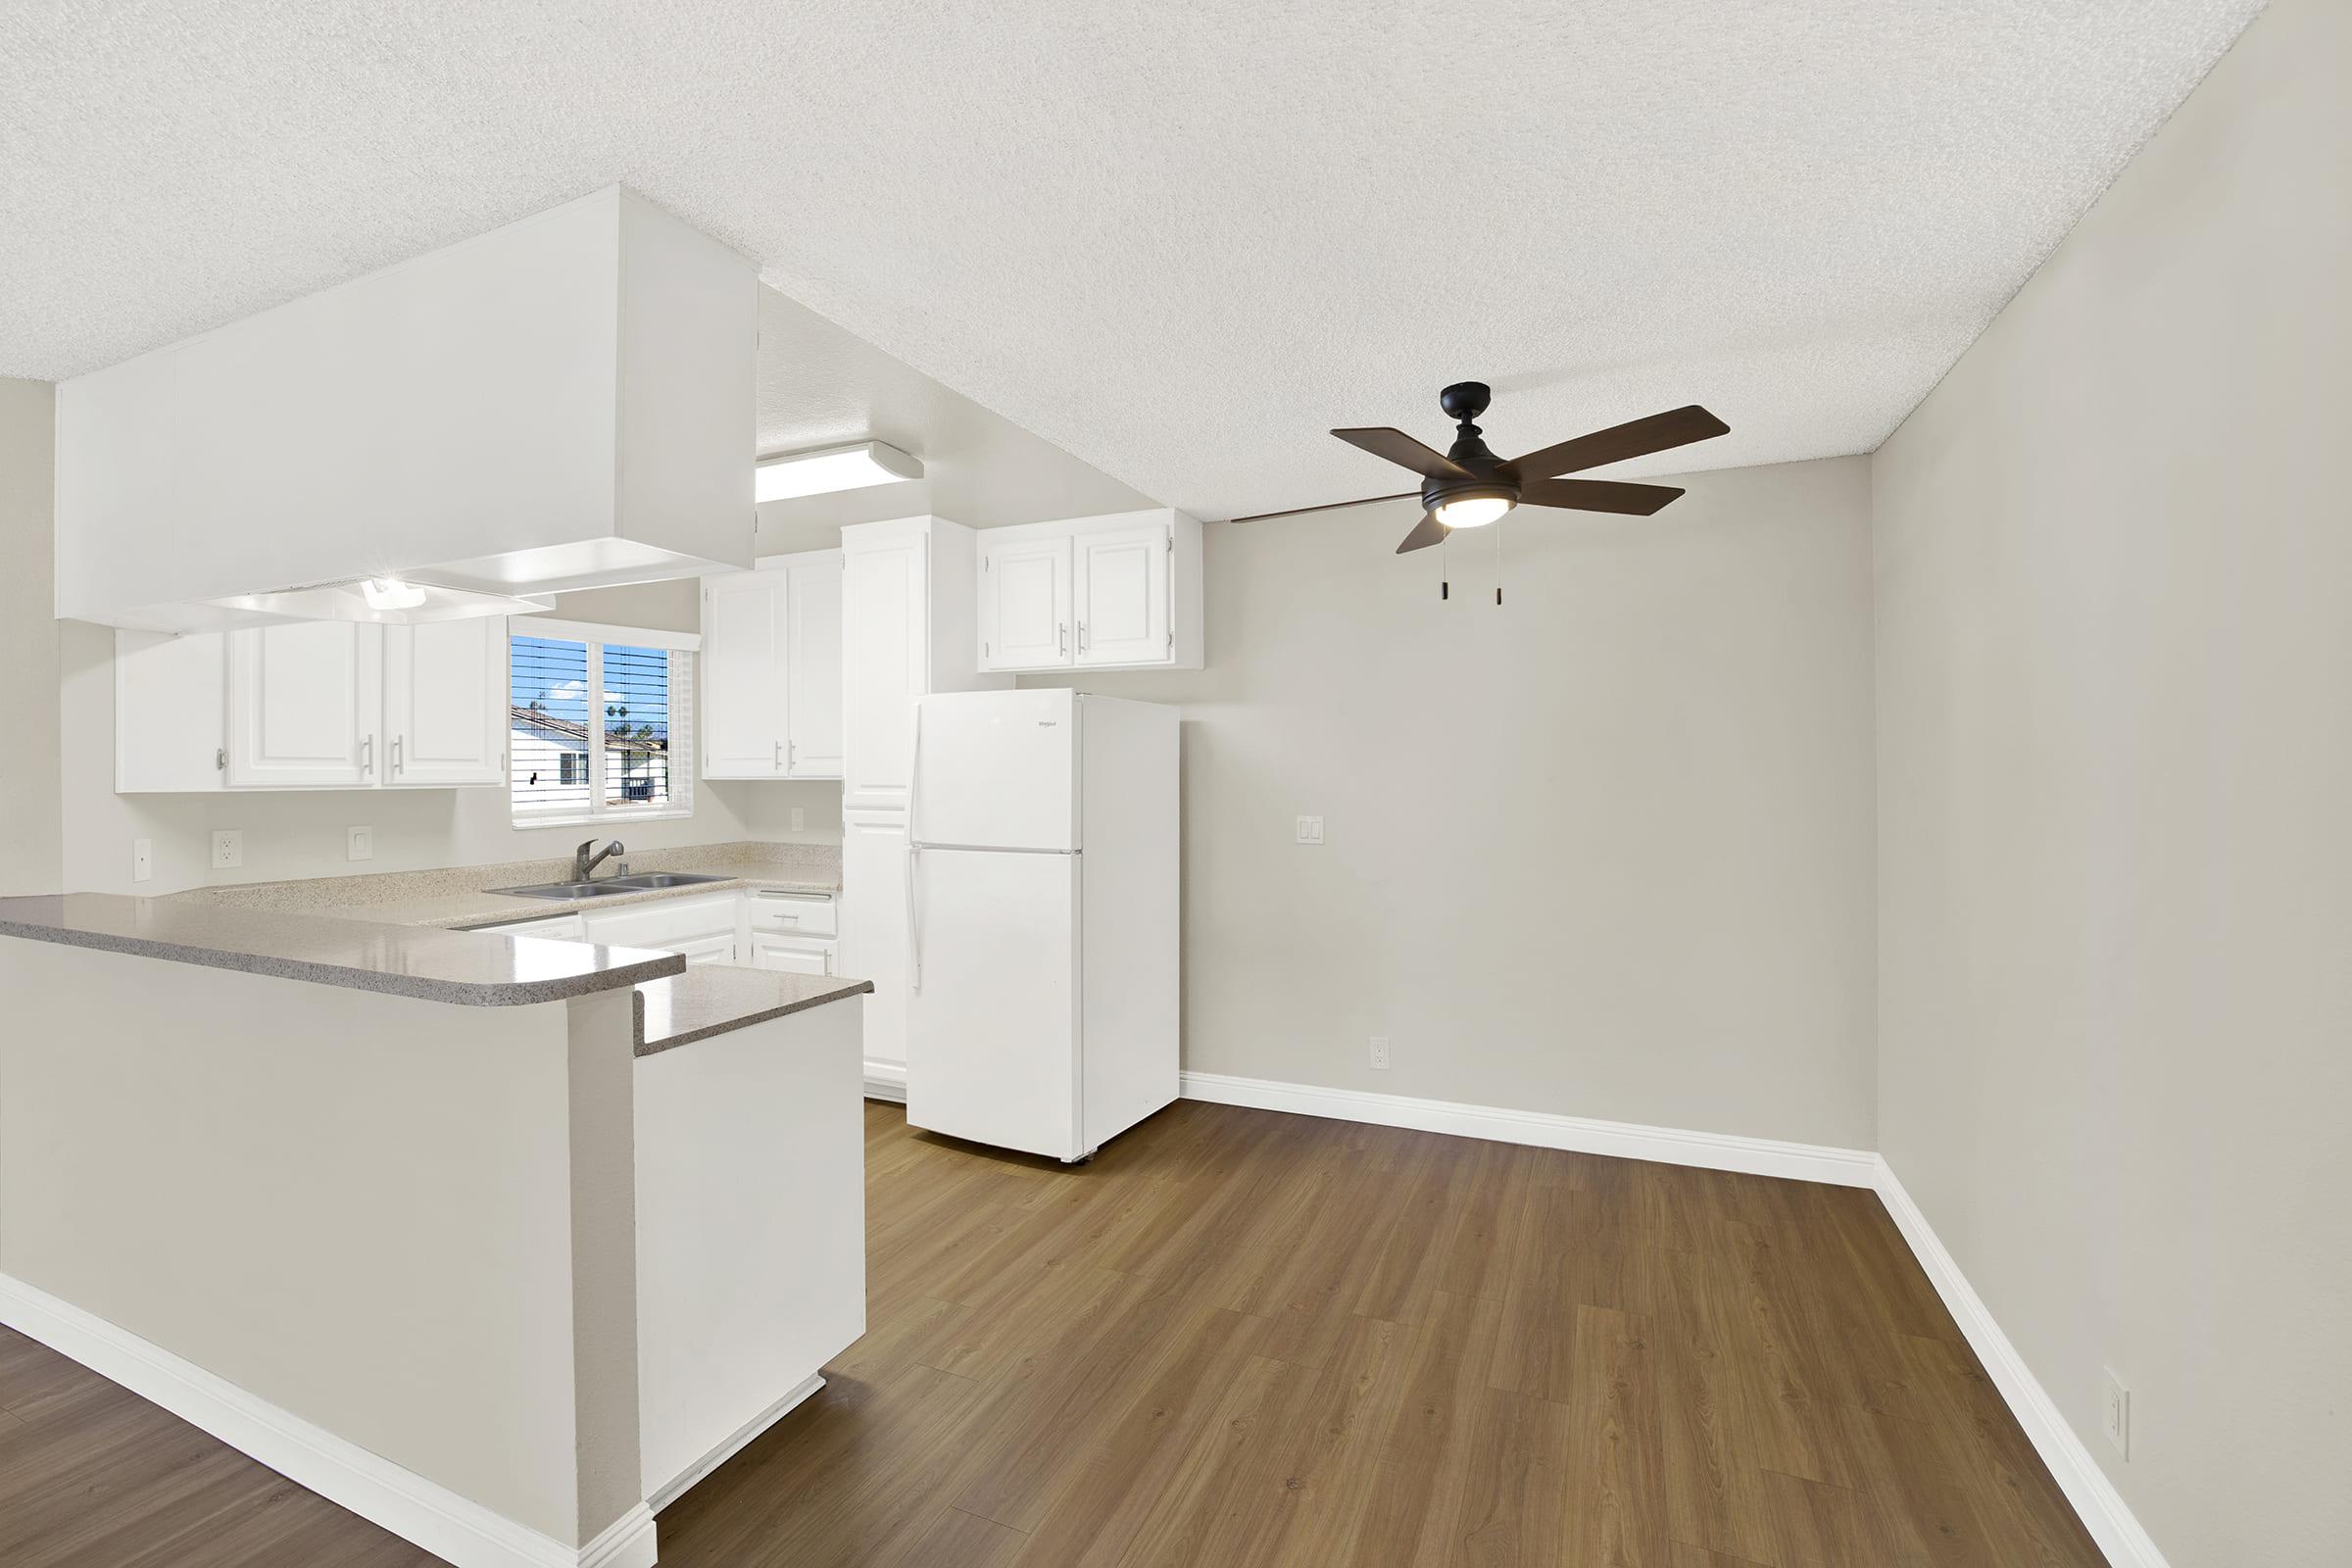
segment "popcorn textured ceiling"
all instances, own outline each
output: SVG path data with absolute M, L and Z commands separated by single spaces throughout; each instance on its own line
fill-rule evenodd
M 1903 418 L 2261 8 L 2259 0 L 1490 0 L 1479 5 L 1158 3 L 642 4 L 452 0 L 359 5 L 51 0 L 0 16 L 0 374 L 71 376 L 621 180 L 760 259 L 765 281 L 882 349 L 1145 493 L 1211 518 L 1401 489 L 1389 466 L 1323 434 L 1329 425 L 1395 423 L 1442 446 L 1441 384 L 1473 377 L 1494 384 L 1488 437 L 1505 455 L 1690 400 L 1713 407 L 1735 433 L 1612 474 L 1784 461 L 1871 450 Z

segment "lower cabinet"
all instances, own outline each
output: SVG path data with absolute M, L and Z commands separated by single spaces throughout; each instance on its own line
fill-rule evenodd
M 840 973 L 837 961 L 837 902 L 831 895 L 756 888 L 662 900 L 601 910 L 574 911 L 475 929 L 483 932 L 680 953 L 690 965 L 721 964 L 819 975 Z

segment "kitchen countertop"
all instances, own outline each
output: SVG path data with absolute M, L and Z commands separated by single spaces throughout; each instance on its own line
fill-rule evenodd
M 502 1006 L 551 1002 L 679 975 L 686 965 L 678 954 L 522 938 L 502 938 L 303 912 L 287 913 L 100 894 L 69 894 L 0 899 L 1 935 L 464 1005 Z
M 871 981 L 700 963 L 674 976 L 638 985 L 636 1054 L 642 1056 L 824 1004 L 872 992 Z
M 813 893 L 837 893 L 842 883 L 838 846 L 739 842 L 639 853 L 624 857 L 633 872 L 682 871 L 723 874 L 725 881 L 599 897 L 582 901 L 556 901 L 497 894 L 492 889 L 567 880 L 569 858 L 440 869 L 219 886 L 190 890 L 155 902 L 206 907 L 290 913 L 459 930 L 756 886 Z M 609 860 L 599 875 L 614 875 Z

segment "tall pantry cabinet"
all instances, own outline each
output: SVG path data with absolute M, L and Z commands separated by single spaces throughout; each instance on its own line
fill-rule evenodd
M 912 699 L 937 692 L 1009 688 L 1011 676 L 981 673 L 977 666 L 977 546 L 973 530 L 941 517 L 920 516 L 844 527 L 841 550 L 843 852 L 840 970 L 871 980 L 876 988 L 865 1000 L 865 1071 L 868 1090 L 903 1098 L 906 1076 L 906 991 L 908 954 L 907 809 L 912 765 Z

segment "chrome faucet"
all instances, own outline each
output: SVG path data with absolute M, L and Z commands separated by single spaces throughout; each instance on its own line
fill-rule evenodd
M 596 841 L 592 838 L 576 847 L 569 879 L 577 883 L 591 880 L 595 867 L 609 858 L 625 854 L 625 846 L 617 839 L 609 841 L 603 851 L 590 855 Z

